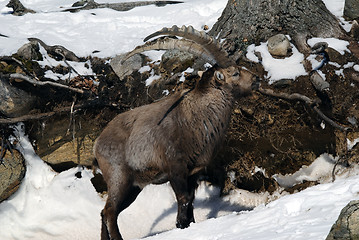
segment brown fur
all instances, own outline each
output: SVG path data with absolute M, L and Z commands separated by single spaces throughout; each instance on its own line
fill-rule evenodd
M 235 67 L 229 67 L 225 69 L 213 68 L 205 72 L 195 88 L 184 95 L 185 91 L 175 93 L 160 101 L 125 112 L 114 118 L 103 131 L 97 140 L 94 149 L 95 155 L 108 187 L 108 199 L 102 214 L 102 239 L 122 239 L 117 224 L 117 217 L 119 213 L 134 201 L 137 195 L 143 187 L 151 183 L 162 183 L 169 181 L 176 195 L 178 206 L 177 222 L 176 226 L 182 228 L 188 227 L 190 223 L 194 222 L 192 205 L 199 172 L 210 165 L 225 136 L 235 98 L 250 91 L 254 76 L 249 71 Z M 177 101 L 178 105 L 170 111 L 168 111 Z M 182 101 L 178 101 L 182 96 Z

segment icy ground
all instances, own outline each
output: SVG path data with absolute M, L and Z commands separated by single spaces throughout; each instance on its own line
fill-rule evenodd
M 164 240 L 173 239 L 179 240 L 252 239 L 301 239 L 310 240 L 324 239 L 344 206 L 351 200 L 359 199 L 359 177 L 356 169 L 344 173 L 331 184 L 331 171 L 336 158 L 324 153 L 310 166 L 305 166 L 293 175 L 282 176 L 278 175 L 274 176 L 282 186 L 291 186 L 304 180 L 312 181 L 317 180 L 323 183 L 292 195 L 281 192 L 270 194 L 256 194 L 241 190 L 233 191 L 230 195 L 223 198 L 218 196 L 218 189 L 203 183 L 196 192 L 195 209 L 196 223 L 183 230 L 173 229 L 175 225 L 176 207 L 174 195 L 168 184 L 146 187 L 132 206 L 121 214 L 119 218 L 120 229 L 125 239 L 143 238 Z M 81 56 L 111 57 L 131 50 L 137 45 L 142 44 L 142 39 L 149 34 L 165 26 L 180 25 L 193 25 L 197 30 L 207 25 L 211 28 L 225 7 L 227 0 L 185 0 L 184 4 L 164 6 L 160 8 L 152 6 L 140 7 L 127 12 L 118 12 L 108 9 L 100 9 L 80 12 L 75 14 L 59 12 L 63 7 L 70 7 L 74 0 L 22 0 L 25 6 L 40 12 L 19 17 L 9 14 L 10 9 L 5 7 L 9 0 L 0 0 L 0 33 L 9 36 L 9 38 L 0 37 L 0 55 L 9 55 L 16 52 L 31 37 L 39 38 L 49 45 L 60 44 Z M 100 212 L 104 205 L 106 197 L 97 194 L 90 181 L 92 174 L 90 170 L 74 168 L 59 174 L 52 171 L 34 152 L 28 140 L 19 130 L 20 148 L 26 158 L 27 170 L 25 178 L 18 191 L 9 199 L 0 204 L 0 240 L 27 239 L 66 240 L 99 239 L 100 231 Z M 255 61 L 254 50 L 262 53 L 264 66 L 268 73 L 267 79 L 272 82 L 282 78 L 292 78 L 307 74 L 302 65 L 303 55 L 294 49 L 292 57 L 276 61 L 268 55 L 265 42 L 258 46 L 249 46 L 248 57 Z M 342 19 L 344 0 L 324 0 L 327 6 L 343 23 L 346 30 L 351 26 Z M 347 51 L 346 42 L 330 39 L 311 39 L 307 44 L 313 44 L 317 41 L 326 41 L 334 48 L 341 52 Z M 348 142 L 349 149 L 358 143 L 359 139 Z M 82 178 L 75 178 L 76 171 L 81 171 Z M 313 65 L 318 64 L 313 56 L 309 56 Z M 49 60 L 46 64 L 58 64 Z M 359 71 L 359 65 L 352 65 Z M 282 70 L 285 64 L 287 71 Z

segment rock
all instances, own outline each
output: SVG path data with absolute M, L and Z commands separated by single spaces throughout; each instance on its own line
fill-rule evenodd
M 59 61 L 65 59 L 70 61 L 79 62 L 81 61 L 79 57 L 77 57 L 75 53 L 71 51 L 60 45 L 54 45 L 52 46 L 48 45 L 41 40 L 37 38 L 28 38 L 29 41 L 37 44 L 41 45 L 51 57 Z
M 317 71 L 314 71 L 310 77 L 310 80 L 315 88 L 317 90 L 321 92 L 326 91 L 324 90 L 329 90 L 330 84 L 328 82 L 323 79 Z
M 289 86 L 292 85 L 293 81 L 292 79 L 280 79 L 282 80 L 275 81 L 273 84 L 274 87 L 279 88 L 284 88 Z
M 71 6 L 74 7 L 80 7 L 84 6 L 84 5 L 89 3 L 90 2 L 94 2 L 94 0 L 81 0 L 76 2 Z
M 26 92 L 11 85 L 4 79 L 0 78 L 0 112 L 8 117 L 17 117 L 28 113 L 31 108 L 32 108 L 35 101 L 36 97 Z
M 35 42 L 30 42 L 25 44 L 20 48 L 18 49 L 17 54 L 20 57 L 26 60 L 43 60 L 41 53 L 39 51 L 39 45 Z
M 85 121 L 83 115 L 81 116 L 74 116 L 73 120 L 75 123 L 75 127 L 71 125 L 68 116 L 57 116 L 56 118 L 48 119 L 39 129 L 33 129 L 30 135 L 31 139 L 34 139 L 36 143 L 36 153 L 56 171 L 60 172 L 79 165 L 91 167 L 94 159 L 93 154 L 93 148 L 94 142 L 101 130 L 96 122 L 101 121 L 95 118 L 91 115 L 87 116 Z
M 337 64 L 343 65 L 347 63 L 347 61 L 346 57 L 336 50 L 330 47 L 329 46 L 326 50 L 327 53 L 329 57 L 329 61 L 339 63 Z
M 27 13 L 36 13 L 35 11 L 27 8 L 23 6 L 23 4 L 18 0 L 10 0 L 10 1 L 6 6 L 13 9 L 13 13 L 12 14 L 17 16 L 21 16 Z
M 176 73 L 181 72 L 192 66 L 194 62 L 194 56 L 191 54 L 187 52 L 180 51 L 175 49 L 176 50 L 169 50 L 165 52 L 162 56 L 161 61 L 161 68 L 168 73 Z
M 143 66 L 144 62 L 144 58 L 142 57 L 143 55 L 136 54 L 128 59 L 122 64 L 121 65 L 121 60 L 122 60 L 125 54 L 123 54 L 117 56 L 111 60 L 110 64 L 112 68 L 118 77 L 122 80 L 123 80 L 125 76 L 131 75 L 133 72 L 138 70 Z
M 327 240 L 344 239 L 359 239 L 359 200 L 354 200 L 356 201 L 351 201 L 348 205 L 344 207 L 339 216 L 339 217 L 335 223 L 332 227 L 329 234 L 326 239 Z
M 0 203 L 6 199 L 14 193 L 18 189 L 21 182 L 25 175 L 26 169 L 23 157 L 17 150 L 13 149 L 13 154 L 9 151 L 7 151 L 4 157 L 1 162 L 0 167 Z M 0 149 L 1 152 L 1 146 Z
M 328 43 L 326 42 L 319 42 L 315 44 L 314 43 L 313 47 L 311 47 L 312 52 L 310 53 L 315 54 L 316 54 L 320 53 L 324 51 L 328 48 Z
M 352 23 L 352 28 L 351 26 L 350 34 L 354 39 L 359 40 L 359 24 L 355 19 Z
M 357 0 L 345 0 L 344 13 L 344 17 L 348 20 L 358 20 L 359 18 L 359 1 Z
M 357 72 L 352 72 L 351 75 L 350 75 L 353 80 L 359 83 L 359 73 Z
M 291 49 L 290 44 L 288 39 L 285 35 L 281 34 L 278 34 L 274 36 L 269 38 L 268 41 L 268 50 L 272 56 L 284 57 L 287 56 L 289 50 Z

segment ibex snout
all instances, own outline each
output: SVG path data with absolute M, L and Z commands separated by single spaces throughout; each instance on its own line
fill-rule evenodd
M 228 83 L 232 88 L 232 90 L 234 97 L 245 96 L 251 94 L 253 90 L 257 89 L 259 86 L 259 78 L 254 74 L 250 71 L 244 68 L 232 67 L 232 66 L 222 71 L 223 76 L 224 75 L 226 83 Z

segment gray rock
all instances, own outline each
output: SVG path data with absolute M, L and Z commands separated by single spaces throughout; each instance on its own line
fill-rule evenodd
M 118 77 L 123 81 L 124 77 L 130 75 L 135 71 L 139 70 L 143 65 L 144 60 L 142 56 L 138 54 L 135 55 L 126 60 L 123 64 L 121 64 L 121 60 L 122 60 L 125 54 L 123 54 L 117 56 L 110 61 L 110 64 L 112 68 Z
M 180 51 L 176 49 L 172 50 L 169 50 L 165 52 L 162 56 L 161 61 L 161 68 L 165 70 L 166 72 L 171 73 L 176 73 L 181 72 L 192 66 L 194 62 L 194 56 L 191 54 L 187 52 Z
M 10 0 L 8 4 L 6 6 L 10 8 L 13 8 L 13 12 L 12 14 L 16 16 L 21 16 L 27 13 L 37 13 L 33 10 L 29 9 L 25 7 L 24 6 L 19 0 Z
M 8 117 L 16 117 L 21 116 L 28 113 L 33 106 L 34 102 L 36 101 L 36 97 L 26 92 L 11 85 L 4 79 L 0 78 L 0 112 Z
M 288 39 L 285 35 L 281 34 L 278 34 L 274 36 L 269 38 L 268 41 L 268 50 L 272 56 L 276 56 L 283 57 L 287 56 L 288 52 L 291 48 L 290 43 Z
M 19 187 L 21 182 L 25 175 L 25 165 L 24 160 L 21 154 L 16 150 L 12 150 L 13 154 L 8 150 L 2 160 L 2 164 L 0 164 L 0 202 L 6 199 L 14 193 Z M 0 150 L 1 152 L 1 145 Z
M 315 88 L 316 89 L 321 92 L 327 90 L 329 90 L 330 84 L 322 78 L 318 72 L 316 70 L 310 77 L 310 79 L 312 83 Z
M 326 42 L 319 42 L 315 44 L 314 45 L 312 48 L 311 46 L 312 54 L 317 54 L 322 52 L 326 49 L 328 48 L 328 43 Z
M 348 205 L 344 207 L 339 216 L 339 217 L 335 223 L 332 227 L 329 234 L 326 239 L 327 240 L 346 239 L 359 239 L 359 200 L 354 200 L 356 201 L 351 201 Z
M 29 60 L 42 60 L 42 56 L 39 50 L 39 45 L 35 42 L 30 42 L 25 44 L 20 48 L 18 49 L 17 54 L 19 56 L 24 59 Z
M 348 20 L 358 20 L 359 18 L 359 1 L 357 0 L 345 0 L 344 13 L 344 17 Z

